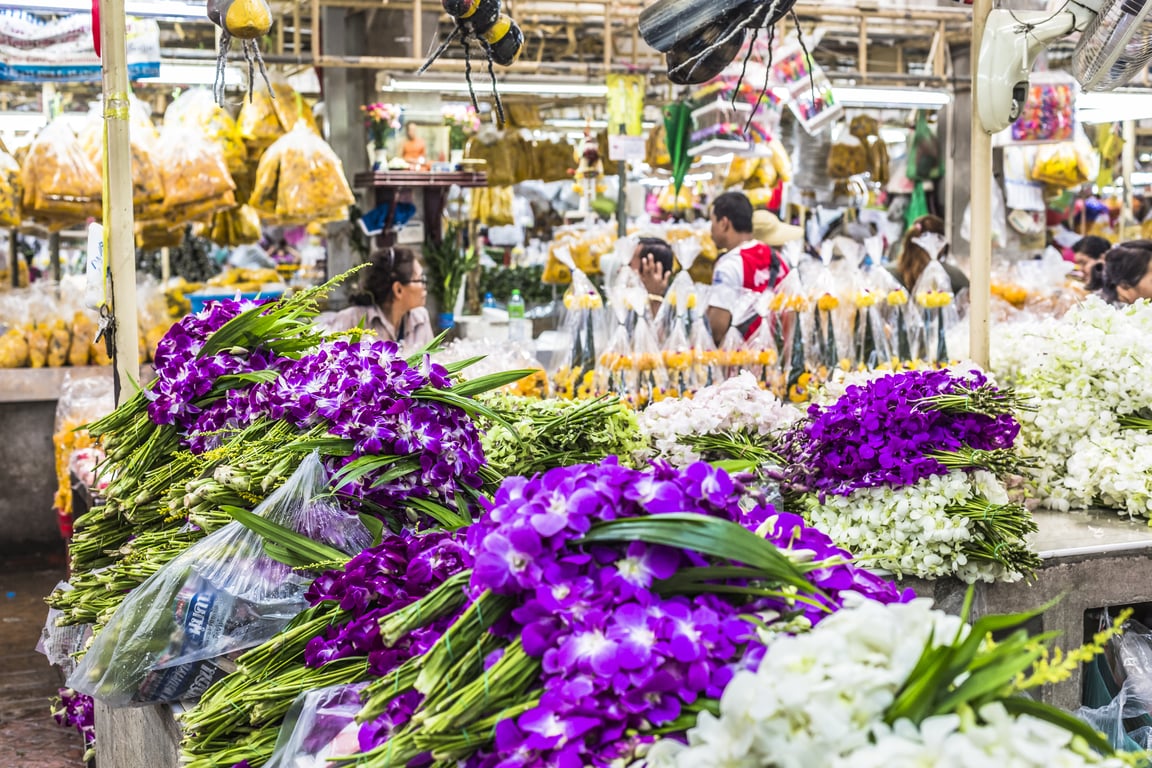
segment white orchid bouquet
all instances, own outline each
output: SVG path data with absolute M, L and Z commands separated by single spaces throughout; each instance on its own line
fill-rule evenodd
M 1152 517 L 1152 390 L 1148 385 L 1148 373 L 1152 368 L 1152 305 L 1143 301 L 1119 310 L 1093 297 L 1058 320 L 1005 328 L 998 341 L 1008 350 L 1030 349 L 1022 355 L 993 361 L 1004 368 L 1001 378 L 1017 374 L 1020 394 L 1031 397 L 1038 409 L 1021 415 L 1023 448 L 1037 466 L 1028 474 L 1036 494 L 1046 506 L 1060 510 L 1098 506 L 1112 507 L 1126 514 Z
M 970 627 L 963 619 L 931 608 L 931 600 L 919 599 L 910 603 L 886 605 L 865 599 L 854 602 L 807 633 L 773 639 L 757 669 L 738 671 L 723 693 L 717 711 L 701 713 L 685 744 L 671 739 L 657 742 L 646 756 L 649 768 L 940 768 L 1041 768 L 1047 766 L 1117 768 L 1126 765 L 1089 726 L 1065 713 L 1021 695 L 1023 690 L 1059 677 L 1118 632 L 1119 622 L 1095 637 L 1088 653 L 1074 652 L 1050 665 L 1046 643 L 1026 636 L 1022 624 L 1043 610 L 1012 616 L 987 616 Z M 994 644 L 991 631 L 1008 631 L 1008 638 Z
M 642 458 L 660 458 L 680 467 L 687 466 L 704 458 L 746 458 L 757 460 L 765 458 L 764 451 L 770 451 L 773 435 L 796 422 L 803 415 L 800 410 L 779 400 L 776 396 L 762 388 L 751 373 L 744 372 L 719 384 L 702 388 L 691 398 L 669 398 L 651 405 L 639 415 L 641 433 L 651 445 Z

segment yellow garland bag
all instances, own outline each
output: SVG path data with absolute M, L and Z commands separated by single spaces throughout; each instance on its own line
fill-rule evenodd
M 21 179 L 24 211 L 30 217 L 56 230 L 101 216 L 102 182 L 100 172 L 84 152 L 72 129 L 59 118 L 43 129 L 29 147 L 21 168 Z
M 346 218 L 348 206 L 355 200 L 344 174 L 342 163 L 328 144 L 300 121 L 291 131 L 268 148 L 258 165 L 255 186 L 248 203 L 264 217 L 283 225 L 307 224 L 313 221 L 338 221 Z

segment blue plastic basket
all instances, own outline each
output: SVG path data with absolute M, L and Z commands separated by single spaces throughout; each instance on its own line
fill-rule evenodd
M 193 314 L 202 311 L 209 302 L 234 299 L 238 297 L 242 300 L 255 300 L 259 299 L 274 300 L 281 298 L 284 292 L 283 288 L 263 291 L 239 293 L 222 291 L 212 293 L 202 292 L 187 294 Z

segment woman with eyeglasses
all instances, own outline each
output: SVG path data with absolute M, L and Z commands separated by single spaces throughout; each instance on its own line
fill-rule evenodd
M 361 326 L 372 331 L 381 339 L 396 341 L 410 351 L 419 350 L 433 339 L 432 325 L 425 305 L 427 278 L 413 251 L 401 247 L 376 252 L 370 259 L 370 266 L 363 271 L 359 289 L 350 298 L 353 306 L 337 313 L 324 313 L 317 321 L 326 331 L 337 332 Z

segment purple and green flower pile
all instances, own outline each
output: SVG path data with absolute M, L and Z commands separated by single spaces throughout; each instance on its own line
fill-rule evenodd
M 806 520 L 870 564 L 899 574 L 926 577 L 956 576 L 967 581 L 1015 580 L 1031 574 L 1040 561 L 1025 539 L 1036 527 L 1028 510 L 1011 500 L 1002 479 L 1019 473 L 1022 463 L 1014 448 L 1020 426 L 1014 413 L 1027 406 L 1011 390 L 996 388 L 979 371 L 927 370 L 888 375 L 849 388 L 832 406 L 811 405 L 807 417 L 790 431 L 779 448 L 787 467 L 780 477 L 790 507 L 802 510 Z
M 474 415 L 496 416 L 472 397 L 522 377 L 525 372 L 509 372 L 458 382 L 455 376 L 475 360 L 444 367 L 432 364 L 426 352 L 405 359 L 394 343 L 370 339 L 360 332 L 325 338 L 315 328 L 316 300 L 326 285 L 268 305 L 231 301 L 216 302 L 175 324 L 158 346 L 155 381 L 89 430 L 103 440 L 110 460 L 100 469 L 113 479 L 103 503 L 78 520 L 72 550 L 73 590 L 55 592 L 51 600 L 70 623 L 99 621 L 116 609 L 123 595 L 213 529 L 230 521 L 224 507 L 253 509 L 289 476 L 310 451 L 319 451 L 333 478 L 334 491 L 397 528 L 407 524 L 462 526 L 479 510 L 477 499 L 486 480 L 493 488 L 497 480 L 486 468 Z
M 263 765 L 276 738 L 271 732 L 294 697 L 313 687 L 367 682 L 357 765 L 606 766 L 626 758 L 660 734 L 681 732 L 715 704 L 733 673 L 757 664 L 771 633 L 805 630 L 836 611 L 849 593 L 884 602 L 904 602 L 912 596 L 853 564 L 849 555 L 800 518 L 760 503 L 744 509 L 745 489 L 724 471 L 701 462 L 678 470 L 662 463 L 640 471 L 609 462 L 555 469 L 531 478 L 511 477 L 502 484 L 480 522 L 454 534 L 399 534 L 316 581 L 309 595 L 317 602 L 284 636 L 240 658 L 240 671 L 217 684 L 185 718 L 184 757 L 190 768 L 236 764 Z
M 73 728 L 81 735 L 85 749 L 84 761 L 90 760 L 94 755 L 95 732 L 94 713 L 94 702 L 92 697 L 69 688 L 59 688 L 58 697 L 53 703 L 52 715 L 56 723 L 62 727 Z

